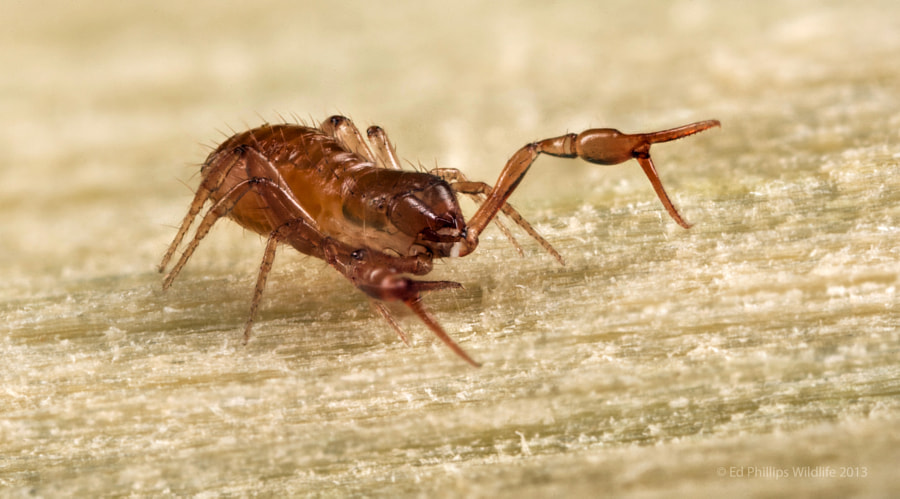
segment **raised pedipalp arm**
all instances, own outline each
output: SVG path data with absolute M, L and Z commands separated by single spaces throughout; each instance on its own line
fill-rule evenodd
M 158 266 L 158 272 L 164 272 L 166 267 L 205 203 L 210 197 L 213 191 L 218 190 L 231 170 L 240 161 L 240 155 L 229 152 L 231 156 L 230 161 L 220 164 L 216 161 L 210 161 L 206 164 L 215 164 L 216 166 L 205 175 L 198 188 L 189 209 L 182 222 L 177 233 Z
M 468 231 L 465 247 L 460 251 L 461 256 L 471 252 L 477 245 L 478 236 L 502 208 L 539 154 L 543 153 L 566 158 L 578 157 L 595 164 L 617 164 L 633 158 L 638 160 L 651 182 L 658 196 L 672 218 L 683 227 L 690 227 L 679 214 L 668 197 L 650 158 L 649 149 L 652 144 L 683 138 L 720 125 L 717 120 L 709 120 L 663 131 L 639 134 L 625 134 L 613 129 L 592 129 L 576 134 L 569 134 L 532 143 L 521 148 L 509 159 L 492 191 L 476 213 L 468 222 Z

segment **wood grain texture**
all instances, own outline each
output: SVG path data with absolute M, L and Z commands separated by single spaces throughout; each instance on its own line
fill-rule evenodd
M 311 7 L 273 2 L 157 3 L 153 8 L 94 2 L 9 3 L 0 40 L 0 216 L 0 495 L 330 495 L 527 496 L 611 494 L 889 496 L 900 490 L 894 471 L 900 456 L 900 313 L 898 309 L 900 213 L 900 89 L 898 8 L 894 2 L 671 2 L 548 3 L 539 7 L 479 2 Z M 431 276 L 461 281 L 466 289 L 426 297 L 442 324 L 484 367 L 471 369 L 407 316 L 413 346 L 405 347 L 359 293 L 321 262 L 284 251 L 276 263 L 250 345 L 239 342 L 264 241 L 232 224 L 215 228 L 172 288 L 163 294 L 155 267 L 190 199 L 200 161 L 232 130 L 282 118 L 306 120 L 342 112 L 363 127 L 378 123 L 390 134 L 402 159 L 461 169 L 473 179 L 492 182 L 510 153 L 532 140 L 605 125 L 636 133 L 717 117 L 723 128 L 654 149 L 654 158 L 669 192 L 693 228 L 686 232 L 668 219 L 637 164 L 607 168 L 542 157 L 511 200 L 568 261 L 564 268 L 529 243 L 521 260 L 496 231 L 488 231 L 475 255 L 443 264 Z M 867 476 L 800 477 L 821 467 Z

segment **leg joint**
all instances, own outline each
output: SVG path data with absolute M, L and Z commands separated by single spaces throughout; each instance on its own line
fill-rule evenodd
M 545 153 L 554 156 L 568 158 L 572 158 L 577 156 L 575 144 L 578 135 L 571 133 L 562 136 L 546 139 L 530 144 L 529 147 L 533 147 L 535 152 Z

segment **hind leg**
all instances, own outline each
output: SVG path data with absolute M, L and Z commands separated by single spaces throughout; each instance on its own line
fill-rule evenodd
M 186 264 L 201 241 L 207 234 L 216 221 L 227 215 L 234 207 L 237 202 L 248 192 L 252 189 L 254 185 L 252 181 L 244 181 L 233 188 L 218 200 L 207 212 L 201 220 L 194 234 L 194 236 L 185 248 L 177 262 L 167 274 L 164 278 L 163 285 L 164 290 L 169 288 L 174 280 Z
M 158 272 L 164 272 L 171 258 L 177 249 L 205 203 L 209 200 L 213 192 L 219 189 L 231 171 L 240 161 L 240 155 L 233 152 L 227 152 L 231 157 L 226 161 L 222 162 L 211 160 L 207 162 L 209 170 L 205 174 L 197 190 L 187 213 L 183 219 L 178 231 L 163 257 L 158 267 Z

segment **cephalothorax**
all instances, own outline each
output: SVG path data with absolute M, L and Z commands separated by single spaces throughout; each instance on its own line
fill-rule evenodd
M 283 242 L 306 254 L 325 260 L 371 298 L 373 306 L 408 344 L 407 338 L 382 301 L 402 301 L 447 345 L 470 364 L 479 365 L 449 337 L 420 300 L 424 291 L 461 287 L 457 282 L 415 280 L 409 277 L 430 273 L 434 258 L 465 256 L 476 249 L 479 236 L 493 220 L 521 253 L 509 230 L 494 218 L 502 211 L 562 264 L 562 257 L 506 202 L 539 154 L 581 159 L 598 164 L 617 164 L 633 158 L 641 165 L 670 216 L 682 227 L 689 228 L 668 198 L 649 155 L 650 144 L 682 138 L 719 125 L 719 121 L 709 120 L 663 131 L 641 134 L 624 134 L 614 129 L 592 129 L 526 144 L 508 160 L 495 186 L 468 180 L 459 170 L 438 168 L 427 173 L 403 170 L 384 131 L 375 125 L 367 130 L 368 144 L 348 118 L 333 115 L 316 128 L 293 124 L 267 125 L 233 135 L 211 153 L 201 169 L 202 179 L 188 212 L 158 269 L 163 272 L 205 203 L 211 204 L 176 264 L 165 277 L 163 287 L 168 288 L 214 223 L 224 216 L 268 238 L 243 338 L 247 342 L 277 245 Z M 476 212 L 467 222 L 463 217 L 455 195 L 468 194 L 479 204 Z

